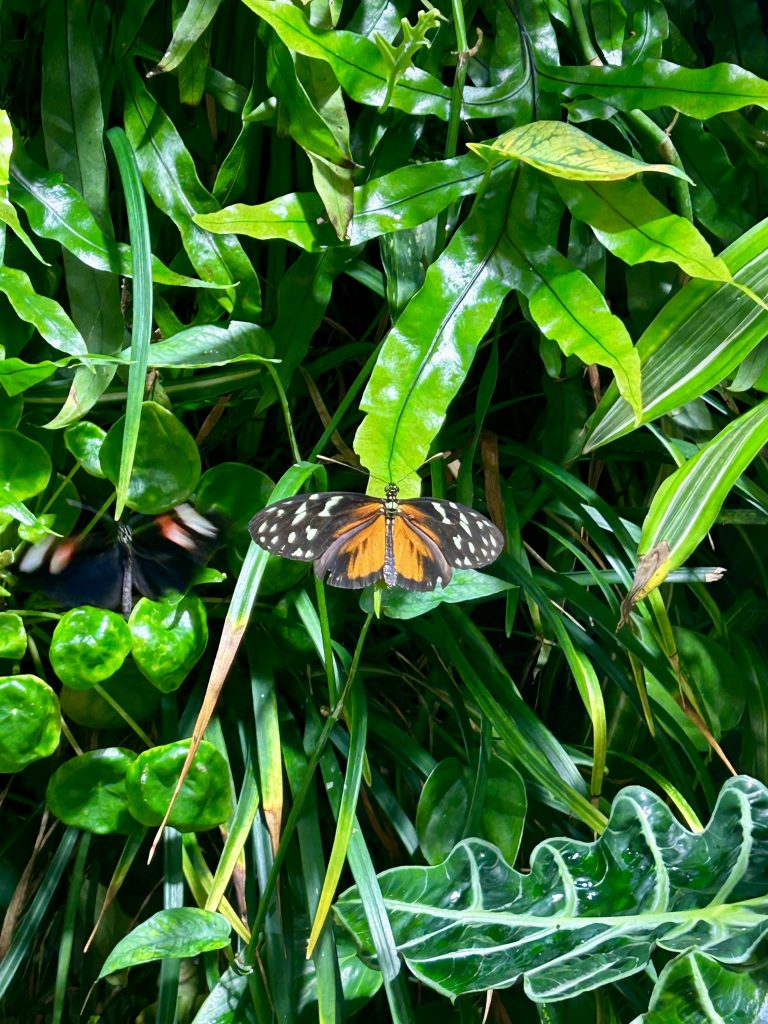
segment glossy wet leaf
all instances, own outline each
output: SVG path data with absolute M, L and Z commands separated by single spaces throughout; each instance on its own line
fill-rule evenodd
M 0 677 L 0 772 L 8 773 L 21 771 L 28 764 L 51 755 L 58 748 L 60 731 L 60 712 L 59 703 L 55 693 L 43 680 L 34 675 L 20 674 Z
M 105 609 L 85 606 L 66 611 L 54 630 L 49 653 L 52 667 L 61 681 L 73 689 L 86 690 L 114 675 L 122 665 L 131 649 L 132 637 L 127 624 L 120 614 Z
M 207 617 L 204 605 L 198 596 L 190 592 L 179 601 L 169 598 L 156 602 L 142 597 L 133 608 L 128 624 L 132 640 L 133 659 L 147 679 L 162 692 L 170 692 L 178 688 L 204 652 L 208 637 Z
M 622 110 L 654 110 L 660 107 L 669 107 L 682 113 L 705 120 L 719 114 L 754 104 L 768 108 L 768 83 L 736 65 L 721 64 L 701 69 L 684 68 L 664 60 L 644 60 L 626 67 L 539 67 L 538 74 L 542 89 L 558 91 L 565 97 L 595 96 Z
M 148 514 L 158 514 L 183 502 L 192 494 L 200 477 L 201 465 L 199 452 L 193 437 L 173 413 L 154 402 L 144 402 L 143 406 L 132 475 L 128 490 L 127 504 L 132 510 Z M 100 465 L 105 476 L 116 486 L 118 480 L 124 421 L 122 417 L 109 431 L 100 451 Z
M 106 431 L 96 424 L 85 420 L 81 421 L 67 428 L 64 433 L 64 442 L 67 448 L 89 474 L 101 478 L 105 478 L 100 463 L 101 448 L 106 437 Z
M 700 952 L 692 952 L 674 959 L 663 968 L 655 984 L 648 1011 L 635 1019 L 632 1024 L 702 1024 L 760 1024 L 764 1018 L 768 1001 L 764 979 L 759 972 L 752 973 L 725 967 L 712 957 Z
M 107 958 L 101 970 L 99 978 L 135 965 L 162 959 L 172 958 L 195 957 L 204 952 L 220 949 L 228 945 L 231 929 L 225 918 L 219 914 L 193 907 L 178 907 L 160 911 L 136 927 L 117 944 Z
M 146 722 L 156 712 L 160 699 L 160 693 L 141 673 L 132 659 L 127 659 L 115 674 L 99 684 L 99 690 L 104 692 L 105 696 L 93 689 L 79 691 L 63 685 L 59 695 L 63 713 L 73 722 L 90 729 L 125 728 L 126 722 L 115 706 L 116 704 L 137 722 Z
M 24 271 L 4 265 L 0 270 L 0 290 L 7 298 L 19 318 L 33 325 L 53 349 L 73 355 L 84 355 L 88 352 L 85 342 L 69 316 L 57 301 L 36 292 L 29 277 Z
M 673 165 L 662 163 L 648 164 L 609 147 L 574 125 L 559 121 L 541 120 L 512 129 L 489 143 L 468 143 L 468 147 L 493 164 L 501 160 L 519 160 L 555 177 L 577 181 L 610 181 L 622 179 L 644 172 L 655 171 L 690 180 L 685 173 Z
M 49 455 L 39 443 L 14 430 L 2 429 L 0 433 L 0 479 L 12 497 L 20 501 L 24 501 L 40 493 L 47 485 L 51 472 L 51 461 Z
M 0 612 L 0 658 L 17 659 L 23 657 L 27 647 L 27 637 L 22 617 L 12 612 Z
M 456 758 L 448 757 L 439 762 L 426 781 L 420 795 L 416 816 L 416 824 L 421 852 L 429 864 L 438 864 L 445 860 L 465 835 L 483 839 L 496 845 L 509 863 L 514 863 L 522 834 L 527 804 L 524 782 L 516 770 L 503 762 L 495 761 L 487 768 L 481 784 L 482 800 L 478 795 L 478 779 L 468 767 Z
M 109 747 L 83 753 L 64 762 L 51 777 L 46 792 L 46 801 L 51 812 L 66 824 L 97 834 L 130 833 L 138 830 L 139 826 L 128 810 L 125 782 L 127 769 L 137 756 L 135 751 L 117 747 Z
M 260 361 L 271 356 L 274 348 L 271 338 L 263 328 L 251 323 L 236 321 L 231 321 L 226 328 L 210 325 L 203 325 L 189 328 L 165 340 L 151 344 L 147 361 L 151 367 L 197 368 L 201 367 L 225 365 L 242 361 Z
M 504 580 L 476 570 L 454 569 L 449 586 L 427 593 L 409 592 L 400 588 L 382 589 L 381 594 L 381 610 L 383 615 L 395 619 L 412 619 L 424 614 L 444 603 L 452 604 L 500 595 L 509 590 L 513 585 Z M 373 610 L 373 590 L 367 589 L 361 597 L 361 606 L 366 612 Z
M 557 1001 L 642 971 L 649 961 L 655 944 L 677 953 L 694 946 L 723 963 L 744 963 L 768 932 L 768 790 L 757 781 L 741 775 L 725 783 L 707 829 L 696 834 L 681 826 L 659 796 L 639 787 L 628 787 L 615 799 L 608 827 L 596 842 L 578 842 L 566 838 L 544 840 L 530 855 L 530 874 L 516 873 L 493 846 L 471 838 L 460 844 L 440 867 L 398 867 L 380 874 L 379 880 L 400 953 L 418 980 L 451 997 L 509 985 L 522 978 L 527 996 L 537 1001 Z M 335 908 L 340 921 L 370 950 L 370 935 L 356 888 L 343 893 Z
M 183 832 L 208 830 L 225 821 L 231 812 L 230 781 L 226 762 L 214 745 L 204 740 L 200 745 L 170 815 L 169 824 Z M 127 770 L 126 788 L 130 813 L 144 826 L 158 826 L 162 821 L 182 769 L 190 741 L 184 740 L 142 751 Z

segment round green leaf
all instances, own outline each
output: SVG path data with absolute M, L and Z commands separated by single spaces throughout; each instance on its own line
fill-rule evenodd
M 133 639 L 132 647 L 134 660 L 147 679 L 162 692 L 170 692 L 178 688 L 205 650 L 208 636 L 207 617 L 204 605 L 198 596 L 190 593 L 179 601 L 167 599 L 157 602 L 142 597 L 134 607 L 128 623 Z
M 66 612 L 57 625 L 51 641 L 50 658 L 53 669 L 62 681 L 73 689 L 86 690 L 112 676 L 121 667 L 131 648 L 131 633 L 124 619 L 117 613 L 99 608 L 85 606 Z
M 73 758 L 60 766 L 52 776 L 47 787 L 46 799 L 51 812 L 65 824 L 99 834 L 128 833 L 136 831 L 138 826 L 128 809 L 125 785 L 126 772 L 137 756 L 134 751 L 118 747 L 111 747 L 88 752 Z
M 222 948 L 228 944 L 231 930 L 230 925 L 222 915 L 197 908 L 179 907 L 160 911 L 134 929 L 117 944 L 108 957 L 100 973 L 100 978 L 129 967 L 155 960 L 197 956 L 201 953 Z
M 104 479 L 104 474 L 100 462 L 100 454 L 103 443 L 107 435 L 105 431 L 96 424 L 88 421 L 82 420 L 68 427 L 64 434 L 65 446 L 89 474 Z
M 226 462 L 215 466 L 203 474 L 197 490 L 196 507 L 202 514 L 216 513 L 225 519 L 230 529 L 246 547 L 250 539 L 247 530 L 248 523 L 254 514 L 266 506 L 275 484 L 266 474 L 250 466 L 239 463 Z
M 3 394 L 0 403 L 0 428 L 14 429 L 19 423 L 23 409 L 23 397 L 20 393 L 14 396 L 10 396 Z
M 226 820 L 231 810 L 229 773 L 226 762 L 214 745 L 203 740 L 179 793 L 168 823 L 182 832 L 207 830 Z M 181 772 L 190 742 L 185 740 L 153 748 L 140 754 L 129 768 L 126 776 L 128 803 L 131 814 L 145 826 L 156 826 L 162 822 Z
M 0 478 L 7 486 L 12 498 L 23 501 L 42 492 L 47 484 L 51 474 L 51 463 L 48 453 L 40 444 L 11 429 L 0 429 Z
M 9 612 L 1 612 L 0 617 L 0 657 L 17 659 L 22 657 L 26 651 L 27 639 L 23 621 L 19 615 Z
M 156 710 L 160 699 L 160 693 L 143 675 L 131 660 L 127 660 L 115 674 L 100 684 L 100 688 L 114 700 L 133 719 L 140 722 L 150 718 Z M 62 711 L 73 722 L 84 727 L 97 729 L 110 728 L 125 728 L 125 720 L 111 704 L 95 690 L 75 690 L 63 685 L 59 695 Z
M 20 674 L 11 676 L 0 677 L 0 772 L 6 773 L 17 772 L 29 764 L 52 754 L 58 746 L 60 733 L 60 707 L 55 693 L 44 681 L 33 675 Z
M 200 478 L 201 466 L 199 453 L 193 437 L 172 413 L 155 402 L 145 402 L 142 411 L 132 474 L 126 503 L 130 509 L 147 514 L 158 514 L 185 501 L 195 489 Z M 101 447 L 100 464 L 104 475 L 116 486 L 118 481 L 125 419 L 121 418 L 109 431 Z

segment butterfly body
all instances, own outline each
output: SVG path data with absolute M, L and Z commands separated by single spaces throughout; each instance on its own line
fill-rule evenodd
M 112 532 L 105 537 L 94 533 L 84 537 L 57 538 L 50 536 L 30 547 L 19 562 L 19 571 L 57 603 L 69 607 L 85 604 L 108 608 L 121 608 L 125 615 L 131 611 L 134 591 L 155 601 L 172 590 L 183 591 L 188 587 L 198 569 L 211 555 L 217 543 L 218 527 L 186 504 L 156 517 L 139 516 L 112 524 Z
M 482 567 L 496 559 L 503 548 L 503 535 L 490 520 L 473 510 L 452 501 L 424 498 L 399 501 L 397 485 L 390 483 L 383 499 L 352 492 L 326 492 L 289 498 L 266 507 L 252 519 L 249 528 L 254 541 L 270 552 L 287 558 L 315 562 L 315 574 L 332 585 L 348 589 L 360 589 L 381 579 L 389 587 L 398 586 L 411 591 L 428 591 L 448 584 L 454 568 Z

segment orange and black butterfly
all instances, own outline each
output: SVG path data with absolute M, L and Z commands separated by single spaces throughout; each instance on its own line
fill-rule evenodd
M 360 589 L 382 578 L 388 587 L 398 586 L 411 591 L 429 591 L 449 583 L 454 568 L 477 568 L 493 562 L 503 550 L 504 538 L 499 529 L 482 514 L 452 501 L 428 498 L 398 501 L 398 487 L 390 482 L 383 499 L 352 492 L 328 492 L 294 496 L 266 507 L 250 520 L 249 529 L 254 541 L 271 553 L 290 559 L 315 562 L 315 574 L 335 586 L 348 589 Z

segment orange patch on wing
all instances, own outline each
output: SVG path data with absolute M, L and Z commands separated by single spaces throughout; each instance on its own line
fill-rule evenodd
M 435 560 L 425 540 L 409 527 L 403 517 L 399 516 L 394 520 L 393 539 L 396 571 L 402 576 L 410 580 L 419 581 L 424 579 Z
M 386 521 L 384 516 L 378 516 L 367 526 L 354 532 L 350 538 L 340 546 L 335 555 L 334 563 L 343 564 L 345 574 L 353 581 L 376 575 L 383 569 L 385 557 L 386 531 Z

